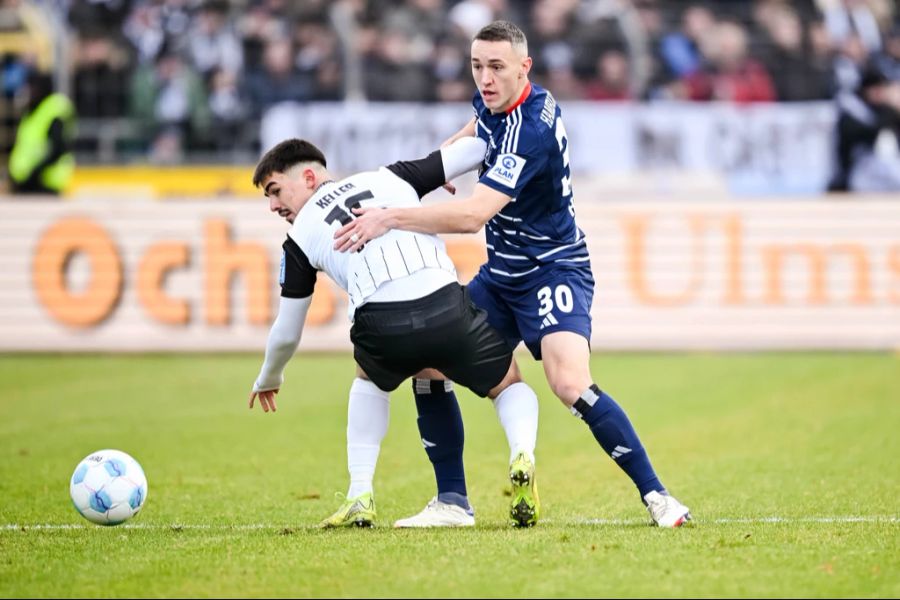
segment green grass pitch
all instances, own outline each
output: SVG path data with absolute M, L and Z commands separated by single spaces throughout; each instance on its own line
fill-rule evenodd
M 298 355 L 289 366 L 276 415 L 247 410 L 246 399 L 262 355 L 0 355 L 0 597 L 232 597 L 236 596 L 393 597 L 900 597 L 900 358 L 897 354 L 765 353 L 761 354 L 594 354 L 592 368 L 596 379 L 630 414 L 664 483 L 693 511 L 695 526 L 676 530 L 653 529 L 632 485 L 596 445 L 589 431 L 551 396 L 538 364 L 521 355 L 522 370 L 541 398 L 538 469 L 544 520 L 532 530 L 514 530 L 506 525 L 505 469 L 508 457 L 505 438 L 489 402 L 458 388 L 467 434 L 466 461 L 470 494 L 478 522 L 472 530 L 394 531 L 392 521 L 418 511 L 434 493 L 432 474 L 416 432 L 414 404 L 408 384 L 391 397 L 391 421 L 375 480 L 380 526 L 371 530 L 320 531 L 314 525 L 339 505 L 333 493 L 346 490 L 345 434 L 346 402 L 353 366 L 349 355 Z M 88 523 L 71 507 L 67 484 L 77 462 L 101 447 L 122 449 L 141 461 L 149 481 L 149 496 L 141 514 L 125 526 L 103 528 Z

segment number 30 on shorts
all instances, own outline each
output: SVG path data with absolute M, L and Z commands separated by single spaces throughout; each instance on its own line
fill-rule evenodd
M 540 303 L 538 314 L 540 316 L 544 316 L 553 311 L 555 301 L 555 307 L 560 311 L 564 313 L 570 313 L 573 308 L 573 295 L 571 290 L 567 285 L 561 284 L 552 289 L 549 285 L 542 288 L 537 292 L 537 297 Z

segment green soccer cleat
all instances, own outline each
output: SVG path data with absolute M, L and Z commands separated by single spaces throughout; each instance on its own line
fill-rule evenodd
M 532 527 L 538 522 L 540 513 L 540 505 L 535 477 L 535 469 L 534 464 L 524 452 L 519 452 L 510 464 L 509 477 L 512 484 L 512 497 L 510 505 L 510 517 L 515 527 Z
M 357 527 L 373 527 L 377 515 L 375 506 L 374 497 L 370 491 L 353 498 L 346 498 L 341 507 L 333 514 L 320 523 L 320 527 L 325 528 L 332 528 L 356 526 Z

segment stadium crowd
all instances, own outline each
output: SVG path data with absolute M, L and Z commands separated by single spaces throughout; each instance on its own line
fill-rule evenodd
M 79 119 L 125 123 L 143 148 L 163 155 L 176 146 L 219 151 L 253 141 L 260 114 L 281 101 L 350 101 L 469 102 L 473 93 L 467 53 L 473 32 L 496 18 L 506 18 L 524 26 L 535 61 L 531 79 L 553 91 L 558 99 L 626 102 L 671 99 L 736 103 L 823 100 L 857 88 L 869 65 L 875 65 L 890 80 L 900 80 L 900 18 L 891 0 L 719 0 L 712 2 L 641 0 L 339 0 L 1 0 L 0 13 L 3 94 L 11 107 L 29 69 L 51 66 L 73 100 Z M 50 28 L 39 23 L 43 17 L 67 32 L 68 44 L 51 56 L 41 50 L 54 43 Z M 19 48 L 5 40 L 18 30 L 27 30 L 35 41 Z

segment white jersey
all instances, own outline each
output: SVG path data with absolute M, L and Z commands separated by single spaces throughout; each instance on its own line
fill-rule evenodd
M 316 271 L 323 271 L 349 294 L 349 316 L 352 321 L 356 309 L 368 301 L 400 301 L 421 298 L 444 286 L 457 281 L 455 268 L 445 249 L 444 243 L 437 236 L 400 230 L 391 230 L 384 235 L 368 242 L 358 253 L 344 253 L 334 250 L 334 232 L 352 219 L 351 209 L 357 207 L 420 207 L 419 193 L 412 185 L 387 168 L 382 168 L 377 171 L 360 173 L 336 182 L 328 182 L 322 185 L 299 212 L 288 235 L 299 249 L 301 255 L 290 257 L 289 241 L 285 243 L 286 256 L 282 263 L 281 283 L 284 290 L 304 289 L 311 293 Z M 285 261 L 291 259 L 292 282 L 286 282 Z M 297 296 L 309 295 L 298 291 Z M 298 285 L 298 277 L 305 280 Z

